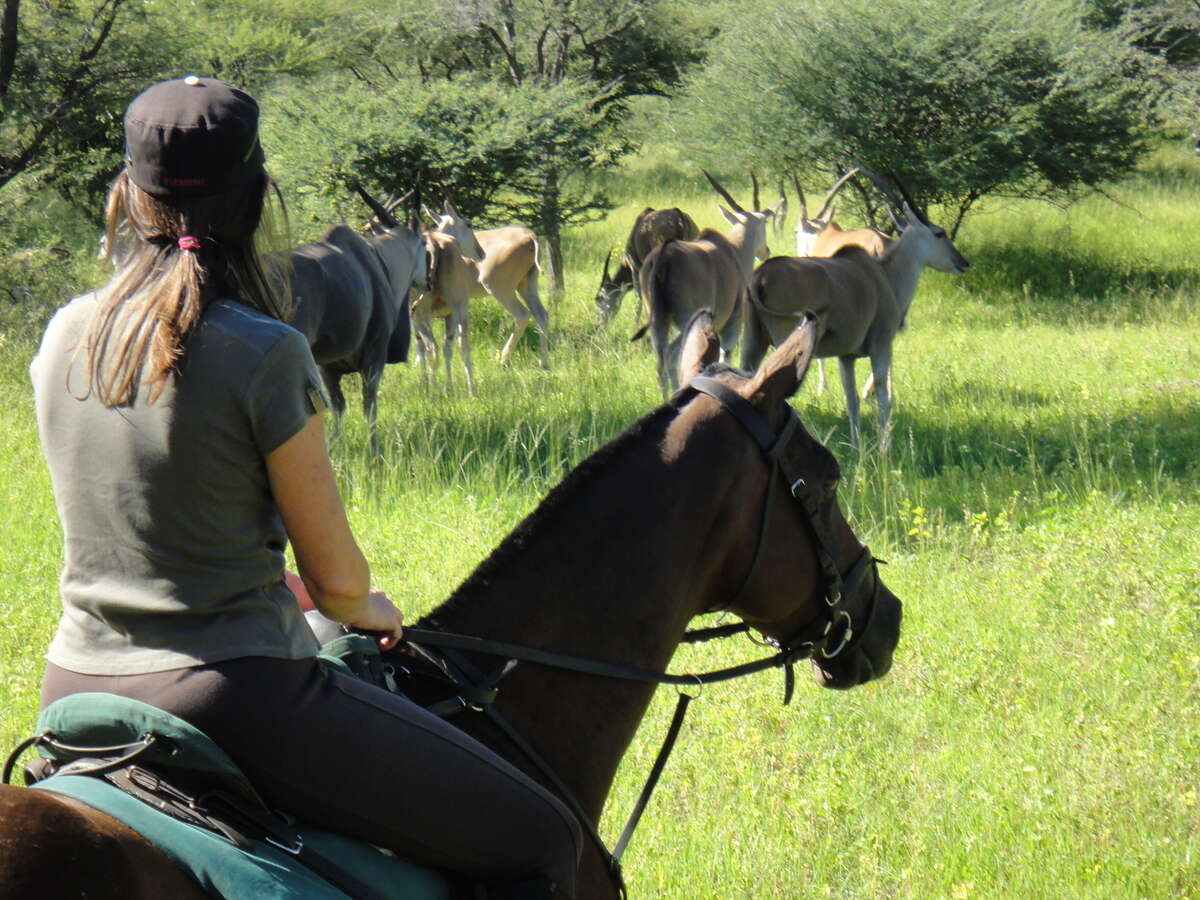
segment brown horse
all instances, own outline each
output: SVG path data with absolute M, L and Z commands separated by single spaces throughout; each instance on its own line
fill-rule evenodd
M 791 647 L 833 618 L 830 603 L 845 576 L 845 621 L 839 639 L 854 637 L 844 651 L 813 666 L 818 681 L 831 688 L 856 686 L 888 671 L 899 631 L 900 603 L 880 582 L 868 553 L 852 533 L 835 500 L 839 469 L 833 456 L 808 434 L 785 402 L 799 387 L 815 347 L 818 326 L 807 318 L 751 377 L 714 365 L 721 349 L 710 316 L 701 312 L 685 331 L 679 375 L 685 382 L 707 369 L 707 389 L 687 390 L 631 427 L 571 473 L 425 622 L 425 627 L 476 635 L 595 660 L 664 671 L 693 616 L 727 608 L 765 635 Z M 4 787 L 0 793 L 0 884 L 17 896 L 188 900 L 202 895 L 167 859 L 112 819 L 44 792 Z M 536 748 L 577 800 L 593 827 L 598 821 L 615 773 L 651 699 L 653 685 L 568 671 L 525 662 L 504 679 L 495 708 Z M 585 844 L 577 892 L 582 899 L 617 896 L 599 849 Z M 460 718 L 464 727 L 543 781 L 547 781 L 485 717 Z

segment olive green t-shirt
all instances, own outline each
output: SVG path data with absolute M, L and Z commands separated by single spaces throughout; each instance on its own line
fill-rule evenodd
M 84 674 L 146 673 L 248 656 L 295 659 L 314 655 L 317 645 L 283 579 L 286 534 L 270 491 L 264 456 L 298 433 L 322 402 L 321 381 L 306 341 L 300 333 L 237 302 L 221 300 L 210 304 L 186 344 L 176 375 L 152 405 L 144 389 L 129 407 L 107 408 L 87 391 L 87 354 L 76 351 L 98 302 L 87 294 L 61 308 L 50 323 L 31 367 L 40 435 L 64 535 L 65 564 L 61 576 L 62 617 L 46 658 L 57 666 Z

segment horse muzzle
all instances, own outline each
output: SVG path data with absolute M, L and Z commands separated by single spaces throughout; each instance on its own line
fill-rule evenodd
M 880 581 L 876 582 L 876 592 L 869 622 L 864 625 L 865 630 L 860 638 L 842 652 L 830 658 L 817 654 L 812 658 L 813 674 L 816 681 L 824 687 L 836 689 L 848 689 L 881 677 L 891 669 L 894 650 L 899 640 L 902 605 L 898 598 Z

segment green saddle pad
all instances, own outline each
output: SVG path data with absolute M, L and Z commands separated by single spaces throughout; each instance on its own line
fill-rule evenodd
M 58 775 L 39 782 L 33 788 L 71 796 L 125 823 L 159 848 L 197 880 L 206 891 L 231 900 L 300 900 L 345 900 L 346 894 L 296 861 L 289 853 L 262 841 L 253 841 L 248 851 L 238 847 L 222 836 L 163 814 L 100 778 L 75 775 Z M 171 714 L 139 701 L 106 693 L 84 693 L 67 696 L 48 706 L 39 717 L 38 732 L 52 734 L 58 742 L 79 747 L 110 747 L 137 743 L 148 732 L 166 740 L 150 749 L 139 761 L 169 770 L 202 772 L 225 788 L 250 797 L 255 793 L 234 762 L 206 735 Z M 451 896 L 450 884 L 438 873 L 386 854 L 363 842 L 303 824 L 299 828 L 306 846 L 329 858 L 384 897 L 411 900 L 442 900 Z M 61 761 L 72 756 L 43 745 L 38 751 Z
M 250 850 L 242 850 L 220 835 L 170 818 L 99 778 L 67 775 L 50 777 L 31 788 L 73 797 L 121 821 L 154 844 L 198 882 L 205 891 L 228 900 L 347 900 L 348 895 L 296 862 L 289 854 L 264 842 L 254 841 Z M 441 875 L 337 834 L 310 827 L 302 827 L 305 843 L 350 871 L 381 896 L 398 900 L 449 900 L 452 890 Z

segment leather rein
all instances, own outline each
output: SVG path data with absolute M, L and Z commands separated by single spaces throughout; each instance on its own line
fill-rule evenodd
M 768 637 L 760 642 L 777 650 L 773 655 L 743 664 L 702 673 L 672 674 L 628 665 L 599 661 L 503 642 L 427 628 L 405 627 L 404 640 L 454 684 L 459 695 L 429 708 L 443 717 L 468 709 L 482 713 L 514 743 L 558 791 L 604 859 L 620 896 L 627 896 L 619 863 L 672 751 L 693 696 L 680 690 L 672 720 L 650 773 L 618 841 L 611 852 L 573 794 L 531 744 L 500 715 L 493 706 L 500 680 L 520 661 L 609 678 L 684 687 L 721 682 L 782 666 L 785 676 L 784 705 L 790 703 L 794 692 L 794 663 L 816 656 L 830 660 L 855 645 L 870 628 L 879 588 L 875 559 L 866 547 L 844 577 L 833 556 L 828 540 L 818 524 L 822 519 L 822 502 L 791 469 L 784 453 L 800 423 L 792 410 L 778 435 L 748 401 L 714 378 L 699 376 L 689 381 L 669 403 L 679 409 L 697 392 L 711 396 L 733 415 L 762 449 L 771 468 L 755 554 L 741 587 L 724 608 L 734 607 L 756 576 L 766 546 L 777 478 L 786 477 L 792 496 L 800 503 L 813 535 L 823 576 L 826 607 L 824 614 L 783 641 Z M 694 643 L 750 632 L 749 624 L 738 623 L 686 631 L 681 642 Z M 858 630 L 845 603 L 858 594 L 868 570 L 874 575 L 871 596 Z M 483 673 L 463 653 L 506 658 L 506 664 L 491 673 Z

